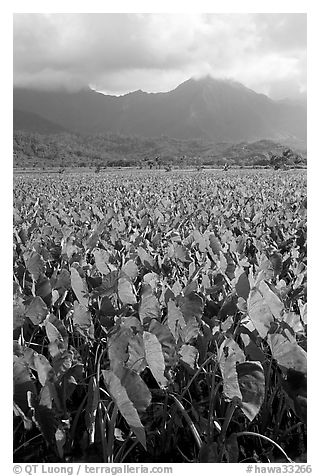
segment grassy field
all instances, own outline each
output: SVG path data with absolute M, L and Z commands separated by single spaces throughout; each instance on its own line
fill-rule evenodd
M 302 170 L 283 171 L 263 170 L 148 171 L 131 169 L 94 172 L 70 171 L 66 174 L 14 172 L 13 284 L 14 406 L 14 462 L 253 462 L 306 461 L 306 405 L 307 317 L 306 172 Z

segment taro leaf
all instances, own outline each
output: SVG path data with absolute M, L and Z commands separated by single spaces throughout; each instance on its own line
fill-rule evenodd
M 222 273 L 226 273 L 227 267 L 228 267 L 228 263 L 226 258 L 224 254 L 220 250 L 219 257 L 220 265 L 220 269 Z
M 27 257 L 25 263 L 26 261 L 26 267 L 32 278 L 35 282 L 39 279 L 40 275 L 44 273 L 45 269 L 45 263 L 41 255 L 36 252 L 37 251 L 32 251 Z
M 191 345 L 183 344 L 180 349 L 179 352 L 181 362 L 182 361 L 186 364 L 193 369 L 196 367 L 199 354 L 197 348 Z
M 240 407 L 249 420 L 252 421 L 258 413 L 264 401 L 265 389 L 265 380 L 263 367 L 260 362 L 249 361 L 238 364 L 236 368 L 238 377 L 238 381 L 242 397 Z
M 271 311 L 273 315 L 276 319 L 281 319 L 284 308 L 283 304 L 278 297 L 269 287 L 265 281 L 262 281 L 259 285 L 259 289 L 266 303 Z
M 76 269 L 72 267 L 71 270 L 71 283 L 72 289 L 74 292 L 80 304 L 85 307 L 88 307 L 88 290 L 87 285 L 85 281 L 85 279 L 81 278 L 80 274 L 79 273 Z
M 300 315 L 293 312 L 286 312 L 284 316 L 282 322 L 289 326 L 293 333 L 302 333 L 304 332 L 304 328 L 302 324 L 300 319 Z
M 282 270 L 283 265 L 282 260 L 282 256 L 280 253 L 274 252 L 270 257 L 269 259 L 273 267 L 274 271 L 274 276 L 276 276 L 280 274 Z
M 194 293 L 196 293 L 198 290 L 198 284 L 196 280 L 194 280 L 184 288 L 183 289 L 183 295 L 186 296 L 189 294 Z
M 192 259 L 190 255 L 189 251 L 185 246 L 179 245 L 175 245 L 174 248 L 174 258 L 183 263 L 187 263 L 187 264 L 192 262 Z
M 235 316 L 238 311 L 237 302 L 238 304 L 238 299 L 236 293 L 231 293 L 233 294 L 228 295 L 225 299 L 218 314 L 218 316 L 220 320 L 224 320 L 229 316 Z
M 26 316 L 31 320 L 34 325 L 38 325 L 43 322 L 46 317 L 48 313 L 48 309 L 41 297 L 37 296 L 32 298 L 29 302 L 26 307 Z
M 60 358 L 58 363 L 57 368 L 59 368 L 59 374 L 58 376 L 60 381 L 62 381 L 65 388 L 65 398 L 69 400 L 78 384 L 81 380 L 83 376 L 83 364 L 78 363 L 74 365 L 73 364 L 71 368 L 67 368 L 70 361 L 68 353 L 66 354 L 64 360 Z M 65 362 L 68 364 L 64 366 Z
M 287 374 L 287 378 L 282 380 L 282 385 L 285 390 L 289 396 L 293 403 L 293 408 L 296 415 L 305 423 L 307 423 L 307 375 L 289 368 Z
M 27 392 L 29 391 L 36 396 L 37 392 L 36 387 L 29 367 L 26 362 L 21 359 L 15 359 L 13 366 L 13 371 L 14 393 L 13 398 L 17 405 L 20 407 L 24 414 L 26 414 L 28 410 L 27 396 Z
M 169 299 L 167 309 L 168 307 L 167 319 L 167 323 L 170 330 L 175 339 L 176 343 L 178 341 L 179 335 L 179 327 L 182 328 L 186 326 L 182 312 L 172 299 Z
M 203 298 L 198 294 L 193 292 L 184 297 L 179 298 L 179 306 L 183 314 L 186 324 L 188 324 L 188 321 L 194 318 L 200 319 L 202 316 L 204 307 Z
M 183 327 L 179 329 L 179 334 L 183 342 L 183 343 L 187 343 L 194 339 L 198 337 L 200 331 L 199 324 L 195 317 L 189 319 L 188 323 Z
M 199 456 L 199 462 L 202 463 L 218 463 L 219 461 L 219 457 L 218 444 L 215 442 L 211 442 L 209 443 L 203 443 L 200 449 Z
M 52 402 L 54 397 L 53 395 L 52 388 L 52 384 L 49 382 L 43 386 L 40 391 L 39 396 L 39 404 L 51 409 L 52 407 Z
M 62 321 L 57 318 L 51 313 L 49 317 L 45 323 L 45 328 L 47 336 L 49 340 L 49 350 L 50 354 L 53 358 L 67 350 L 68 346 L 68 335 L 67 331 L 62 322 Z
M 245 356 L 243 352 L 238 345 L 232 338 L 227 338 L 229 339 L 224 340 L 219 349 L 218 355 L 219 361 L 219 365 L 221 372 L 223 380 L 223 392 L 226 397 L 231 400 L 236 397 L 241 400 L 242 396 L 239 386 L 237 373 L 236 368 L 237 363 L 241 363 L 245 361 Z
M 261 337 L 265 338 L 270 328 L 271 324 L 274 320 L 273 316 L 270 309 L 259 290 L 257 288 L 253 288 L 250 292 L 247 304 L 248 308 L 248 314 L 253 324 Z
M 129 316 L 121 319 L 121 327 L 126 328 L 130 328 L 136 332 L 139 331 L 139 332 L 142 331 L 142 327 L 141 323 L 139 319 L 133 316 Z
M 85 337 L 94 338 L 94 326 L 92 320 L 90 311 L 88 311 L 86 307 L 76 301 L 74 301 L 73 323 L 76 329 L 79 333 Z
M 143 266 L 144 266 L 148 269 L 150 269 L 154 268 L 155 264 L 155 261 L 152 257 L 144 248 L 140 247 L 138 247 L 137 252 Z
M 250 292 L 250 284 L 246 273 L 244 271 L 239 277 L 235 285 L 235 288 L 238 296 L 243 298 L 243 299 L 247 300 Z
M 165 388 L 167 385 L 167 380 L 164 374 L 165 368 L 165 364 L 164 357 L 162 351 L 162 347 L 160 343 L 155 335 L 148 332 L 143 332 L 143 339 L 145 351 L 145 358 L 149 368 L 153 376 L 160 387 L 161 388 Z
M 23 299 L 20 295 L 15 294 L 13 298 L 13 330 L 23 326 L 25 318 L 25 306 L 23 303 Z
M 64 430 L 61 428 L 57 428 L 56 432 L 55 433 L 55 437 L 57 449 L 58 454 L 61 459 L 64 457 L 64 452 L 63 448 L 66 442 L 66 435 L 65 430 Z
M 128 359 L 129 355 L 128 352 L 128 348 L 129 342 L 133 334 L 132 330 L 129 328 L 121 328 L 113 334 L 112 334 L 108 340 L 108 355 L 110 362 L 110 369 L 116 373 L 119 366 L 121 368 Z
M 85 412 L 85 421 L 86 427 L 88 431 L 91 443 L 93 443 L 94 439 L 95 420 L 99 401 L 99 388 L 96 381 L 96 377 L 92 376 L 89 381 L 88 388 L 87 402 Z
M 151 394 L 148 387 L 142 379 L 136 372 L 132 371 L 125 367 L 123 367 L 119 373 L 118 377 L 120 378 L 122 384 L 125 388 L 127 392 L 129 399 L 133 402 L 134 406 L 138 412 L 144 412 L 151 403 Z
M 52 288 L 57 290 L 58 291 L 60 296 L 62 296 L 65 292 L 66 291 L 70 289 L 71 285 L 71 280 L 70 273 L 67 269 L 63 268 L 58 275 L 55 281 L 56 282 L 50 283 L 52 284 Z
M 297 395 L 294 399 L 293 401 L 294 405 L 294 411 L 300 420 L 306 424 L 307 424 L 307 398 L 301 395 Z
M 129 304 L 131 305 L 136 304 L 137 301 L 136 298 L 132 284 L 128 278 L 124 276 L 123 276 L 119 278 L 118 283 L 118 296 L 120 300 L 123 305 Z
M 205 239 L 200 232 L 196 229 L 193 231 L 193 235 L 195 243 L 199 245 L 199 249 L 201 253 L 204 253 L 206 250 L 206 243 Z
M 25 415 L 19 406 L 14 402 L 13 403 L 13 408 L 14 416 L 23 418 L 22 419 L 24 424 L 24 429 L 28 431 L 32 429 L 32 421 L 28 418 Z
M 137 265 L 136 264 L 133 260 L 128 260 L 121 269 L 121 271 L 127 275 L 133 282 L 137 278 L 139 274 L 139 270 Z
M 93 289 L 92 294 L 95 296 L 108 296 L 108 297 L 117 292 L 118 286 L 118 271 L 112 271 L 106 276 L 104 276 L 101 285 L 96 288 Z
M 255 342 L 254 336 L 252 334 L 246 327 L 242 326 L 240 326 L 241 333 L 240 336 L 243 342 L 245 347 L 244 349 L 245 355 L 246 355 L 248 360 L 261 361 L 259 362 L 263 363 L 266 361 L 266 356 L 264 353 L 258 346 Z
M 34 357 L 33 362 L 36 372 L 37 371 L 39 383 L 43 386 L 45 386 L 47 382 L 52 382 L 55 377 L 55 373 L 52 367 L 49 362 L 44 355 L 35 353 Z
M 175 362 L 177 358 L 175 341 L 168 327 L 160 323 L 156 320 L 152 319 L 149 325 L 148 331 L 156 336 L 162 347 L 162 351 L 164 358 L 166 366 L 172 366 Z
M 139 374 L 146 368 L 147 364 L 145 356 L 145 351 L 143 337 L 139 332 L 130 338 L 128 346 L 128 351 L 129 357 L 126 363 L 126 367 L 133 370 Z
M 219 256 L 220 254 L 221 249 L 221 245 L 218 239 L 215 235 L 214 233 L 210 233 L 209 238 L 209 246 L 211 250 L 215 255 Z
M 139 316 L 142 323 L 148 322 L 152 319 L 160 320 L 161 313 L 160 306 L 158 299 L 152 294 L 145 294 L 143 295 L 142 296 L 141 301 L 139 309 Z
M 225 445 L 227 459 L 228 463 L 237 463 L 239 458 L 239 450 L 237 437 L 236 433 L 232 433 L 227 439 Z
M 158 287 L 160 283 L 160 278 L 158 274 L 154 272 L 148 272 L 150 273 L 146 273 L 143 277 L 143 284 L 148 285 L 149 285 L 152 291 L 152 292 L 156 292 Z
M 145 431 L 143 426 L 140 420 L 137 410 L 131 400 L 129 399 L 128 394 L 125 388 L 122 384 L 119 378 L 110 370 L 102 370 L 103 377 L 106 385 L 107 390 L 110 394 L 118 407 L 120 412 L 127 422 L 136 436 L 138 440 L 146 450 L 146 440 Z
M 44 299 L 48 296 L 51 295 L 52 290 L 50 280 L 45 276 L 41 276 L 37 282 L 35 288 L 35 292 L 37 296 L 39 296 Z
M 96 266 L 99 272 L 104 275 L 107 275 L 111 270 L 108 265 L 109 260 L 109 256 L 110 256 L 108 252 L 102 249 L 95 249 L 93 253 L 95 261 Z
M 38 427 L 43 435 L 43 436 L 49 445 L 55 447 L 55 433 L 58 427 L 58 421 L 54 410 L 51 409 L 37 403 L 34 407 L 34 414 L 33 418 Z
M 299 372 L 306 374 L 307 372 L 307 354 L 305 350 L 295 342 L 289 341 L 286 337 L 281 334 L 272 334 L 268 336 L 268 342 L 271 350 L 272 356 L 278 363 L 281 366 L 287 369 L 292 369 Z

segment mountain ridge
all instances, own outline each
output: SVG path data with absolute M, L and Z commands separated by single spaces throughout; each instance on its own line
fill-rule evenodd
M 189 79 L 168 92 L 149 93 L 139 90 L 120 96 L 107 95 L 90 89 L 72 93 L 60 91 L 49 92 L 14 88 L 13 95 L 13 104 L 15 109 L 39 115 L 65 129 L 81 134 L 104 133 L 115 133 L 145 137 L 156 137 L 165 136 L 181 139 L 201 138 L 219 141 L 238 142 L 242 140 L 258 140 L 263 139 L 282 140 L 293 139 L 306 140 L 306 109 L 303 105 L 277 101 L 256 92 L 235 81 L 215 79 L 207 77 L 200 79 Z

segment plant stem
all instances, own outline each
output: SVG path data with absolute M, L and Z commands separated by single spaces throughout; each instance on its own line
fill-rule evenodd
M 261 434 L 249 431 L 245 431 L 236 433 L 236 434 L 237 437 L 242 436 L 256 436 L 266 440 L 267 441 L 272 444 L 284 455 L 288 462 L 293 463 L 295 462 L 293 461 L 292 461 L 281 447 L 280 445 L 279 445 L 274 441 L 268 437 L 264 436 L 266 435 L 261 435 Z

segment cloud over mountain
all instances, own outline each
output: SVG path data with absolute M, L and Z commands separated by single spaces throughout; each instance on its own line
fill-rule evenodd
M 222 78 L 234 78 L 257 91 L 268 94 L 275 98 L 298 95 L 306 89 L 306 14 L 300 14 L 157 14 L 79 14 L 14 14 L 14 84 L 21 87 L 51 89 L 65 88 L 74 91 L 89 86 L 113 94 L 121 94 L 141 88 L 148 92 L 169 91 L 189 77 L 209 74 Z

